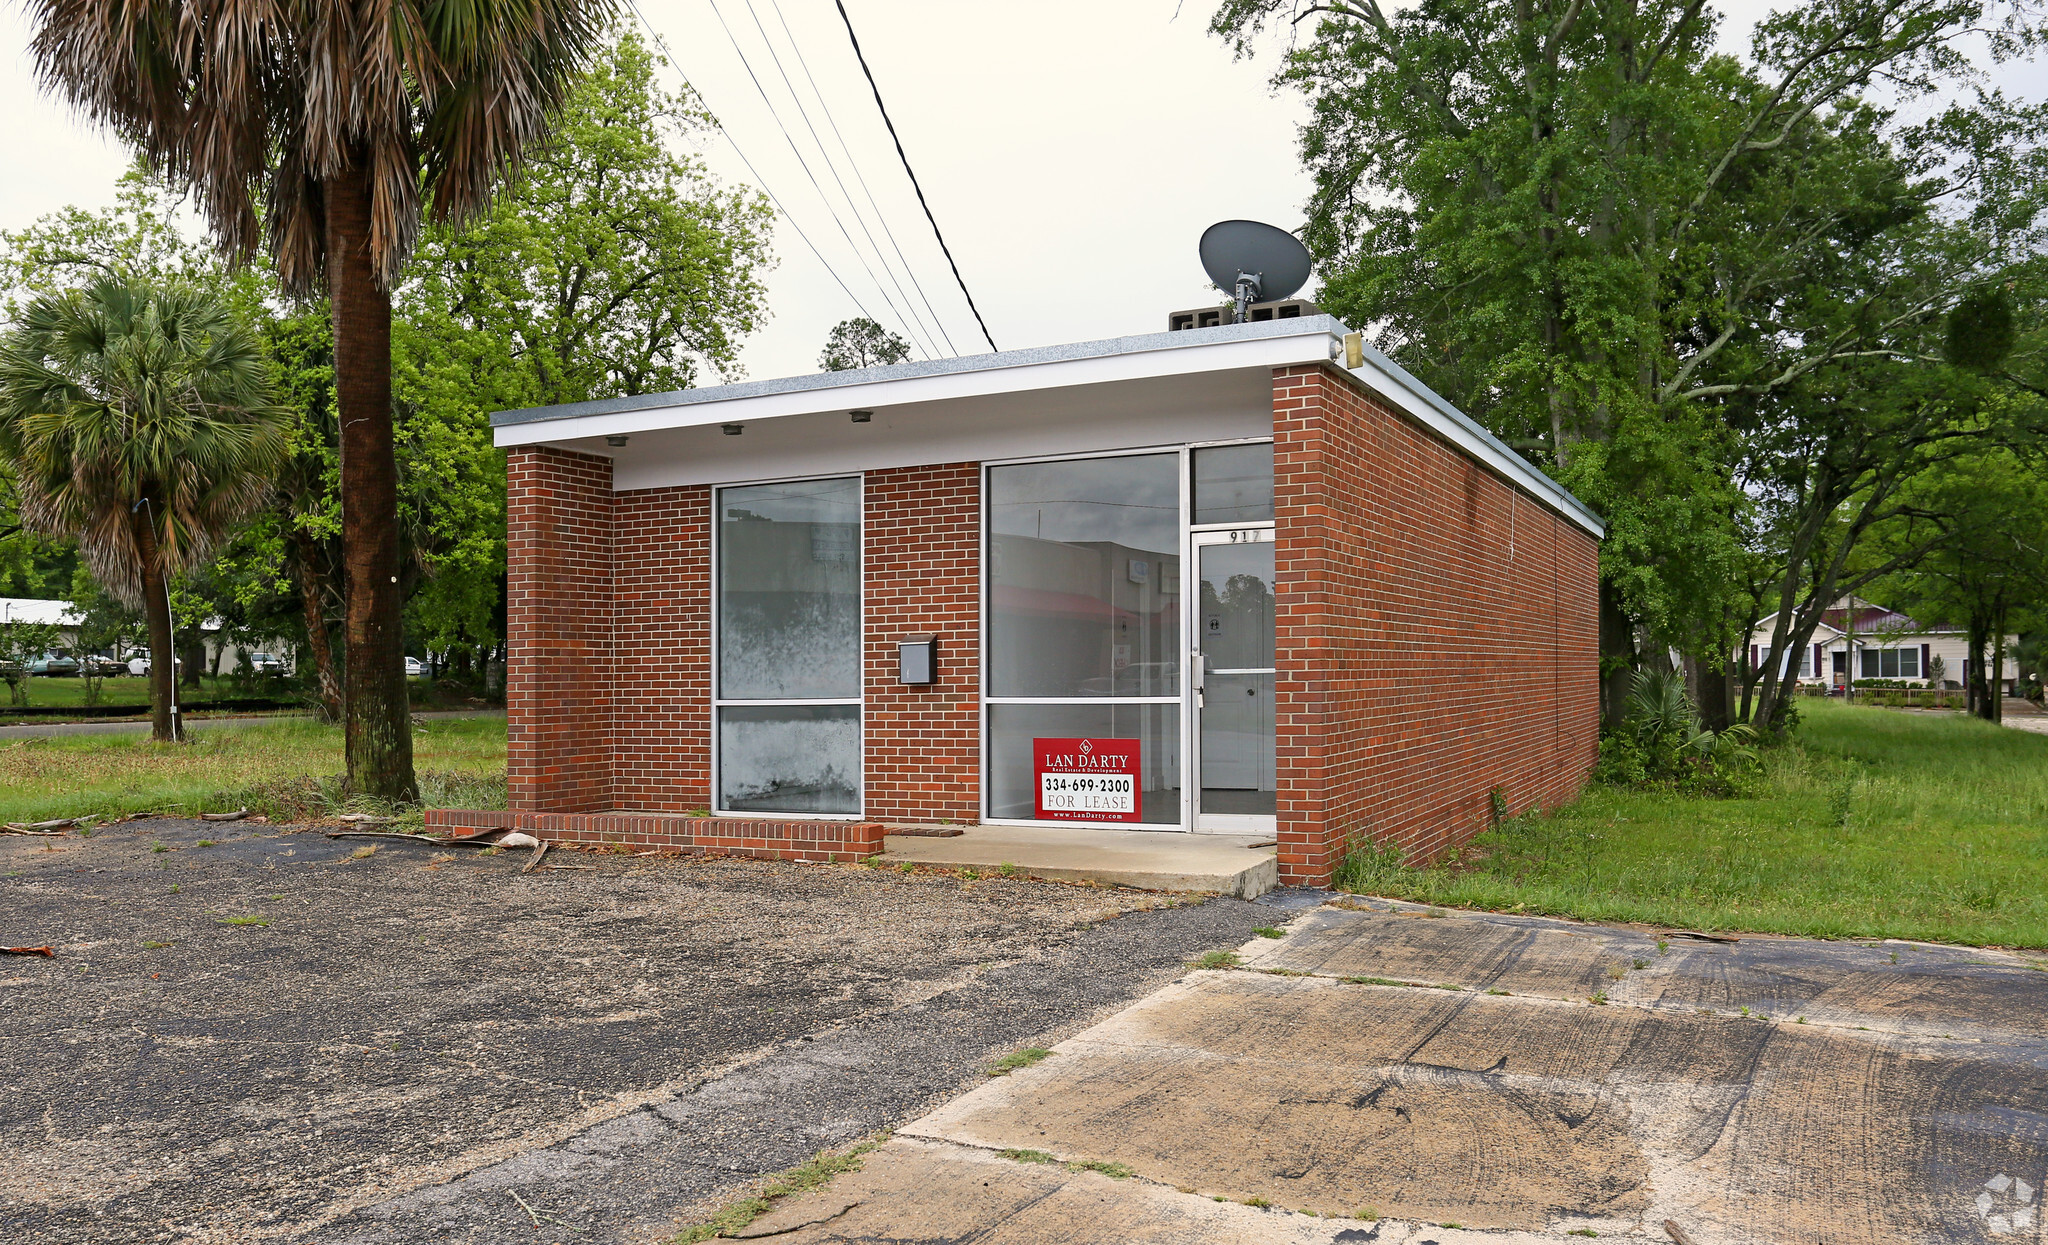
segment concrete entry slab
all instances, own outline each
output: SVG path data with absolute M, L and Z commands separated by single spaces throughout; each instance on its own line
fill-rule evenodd
M 994 871 L 1006 864 L 1031 876 L 1059 880 L 1093 881 L 1153 890 L 1213 892 L 1244 899 L 1256 898 L 1278 885 L 1277 855 L 1270 837 L 1047 827 L 969 826 L 955 837 L 887 836 L 883 861 Z

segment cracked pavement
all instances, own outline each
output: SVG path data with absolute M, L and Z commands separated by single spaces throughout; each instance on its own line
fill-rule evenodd
M 1258 906 L 997 878 L 976 881 L 857 868 L 698 858 L 640 859 L 560 851 L 524 877 L 525 852 L 489 856 L 390 842 L 359 858 L 360 843 L 264 825 L 151 819 L 108 826 L 89 838 L 0 838 L 0 943 L 57 945 L 57 958 L 0 958 L 0 1239 L 46 1242 L 635 1242 L 660 1240 L 766 1174 L 910 1118 L 981 1080 L 992 1057 L 1069 1034 L 1179 975 L 1188 956 L 1238 943 L 1275 914 Z

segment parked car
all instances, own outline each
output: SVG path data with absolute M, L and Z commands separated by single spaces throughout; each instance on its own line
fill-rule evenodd
M 45 653 L 31 660 L 28 665 L 28 672 L 32 675 L 50 677 L 74 677 L 80 675 L 80 663 L 76 658 L 62 653 Z
M 265 652 L 253 652 L 247 655 L 252 673 L 265 676 L 281 676 L 287 673 L 284 662 L 278 656 Z
M 139 654 L 128 661 L 127 666 L 129 673 L 136 676 L 146 676 L 151 673 L 152 665 L 150 657 L 146 654 Z M 174 659 L 174 669 L 182 664 L 182 658 Z
M 98 677 L 124 676 L 130 673 L 128 663 L 104 654 L 91 654 L 84 658 L 86 673 Z
M 420 659 L 406 655 L 404 659 L 406 677 L 411 678 L 423 677 L 426 672 L 426 667 Z

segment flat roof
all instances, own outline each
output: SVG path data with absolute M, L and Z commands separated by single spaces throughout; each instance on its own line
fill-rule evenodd
M 496 412 L 490 417 L 497 446 L 591 441 L 604 436 L 915 403 L 1312 363 L 1342 367 L 1342 340 L 1351 330 L 1332 315 L 1147 334 L 684 390 Z M 1362 365 L 1350 374 L 1470 456 L 1537 497 L 1596 536 L 1604 534 L 1604 522 L 1570 492 L 1368 343 Z

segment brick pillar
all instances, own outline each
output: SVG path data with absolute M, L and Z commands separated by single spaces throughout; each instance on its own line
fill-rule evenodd
M 543 447 L 511 449 L 508 456 L 508 771 L 510 808 L 527 811 L 592 812 L 611 807 L 612 573 L 614 534 L 614 500 L 610 459 Z
M 872 471 L 864 477 L 866 556 L 864 574 L 867 696 L 865 730 L 867 817 L 887 821 L 978 821 L 980 769 L 979 642 L 980 468 L 972 463 Z M 939 637 L 937 682 L 929 686 L 905 686 L 898 681 L 898 642 L 930 635 Z
M 1325 746 L 1327 703 L 1322 684 L 1327 655 L 1323 635 L 1328 579 L 1324 553 L 1324 520 L 1330 500 L 1320 393 L 1324 378 L 1319 366 L 1276 369 L 1273 380 L 1276 545 L 1275 598 L 1276 619 L 1275 662 L 1279 671 L 1275 694 L 1278 862 L 1283 885 L 1312 885 L 1326 882 L 1344 846 L 1333 842 L 1327 804 L 1331 785 Z

